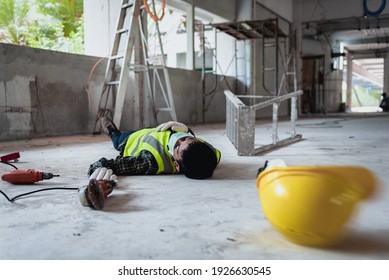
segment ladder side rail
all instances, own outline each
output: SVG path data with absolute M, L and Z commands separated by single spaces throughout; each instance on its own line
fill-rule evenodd
M 278 31 L 277 31 L 279 27 L 278 22 L 278 18 L 276 18 L 275 21 L 276 21 L 276 25 L 275 30 L 276 30 L 275 35 L 275 64 L 274 83 L 274 94 L 277 96 L 279 96 L 279 92 L 277 91 L 278 83 L 279 64 L 279 36 Z
M 120 43 L 121 37 L 124 32 L 118 32 L 118 30 L 123 29 L 123 25 L 125 21 L 125 17 L 127 12 L 127 8 L 123 8 L 124 5 L 129 5 L 129 1 L 133 0 L 123 0 L 122 2 L 120 11 L 118 15 L 115 34 L 114 38 L 114 42 L 112 46 L 110 55 L 108 59 L 104 77 L 104 85 L 100 95 L 99 103 L 96 114 L 96 119 L 93 131 L 93 134 L 99 133 L 97 131 L 99 120 L 103 115 L 107 115 L 107 112 L 109 112 L 111 118 L 112 116 L 112 111 L 107 109 L 108 100 L 111 95 L 113 99 L 112 101 L 113 105 L 115 102 L 115 98 L 117 90 L 117 85 L 109 84 L 110 81 L 116 80 L 116 74 L 115 70 L 116 64 L 117 59 L 112 58 L 117 56 L 118 50 Z
M 169 107 L 170 103 L 168 99 L 168 97 L 164 88 L 162 85 L 162 82 L 159 74 L 157 69 L 154 69 L 155 73 L 155 76 L 161 86 L 162 95 L 166 104 L 167 104 Z
M 150 94 L 152 103 L 153 113 L 155 124 L 157 124 L 157 114 L 155 98 L 155 92 L 153 91 L 150 74 L 151 69 L 148 60 L 147 39 L 143 29 L 144 27 L 142 21 L 142 16 L 140 16 L 139 19 L 139 23 L 141 39 L 143 54 L 144 64 L 145 62 L 146 68 L 146 72 L 147 84 Z
M 177 121 L 176 111 L 175 109 L 173 95 L 172 93 L 170 81 L 166 64 L 165 54 L 164 54 L 160 31 L 158 22 L 156 22 L 156 28 L 158 35 L 159 42 L 161 54 L 162 58 L 163 70 L 165 76 L 166 86 L 168 94 L 169 100 L 170 102 L 167 104 L 170 106 L 171 110 L 171 116 L 173 121 Z M 155 0 L 152 0 L 153 10 L 154 10 L 154 14 L 156 14 Z
M 129 75 L 129 66 L 131 59 L 136 38 L 138 37 L 139 33 L 139 25 L 138 18 L 140 15 L 140 6 L 141 0 L 135 0 L 134 4 L 132 7 L 132 17 L 130 20 L 130 27 L 128 33 L 128 41 L 127 39 L 125 54 L 123 59 L 123 63 L 119 79 L 120 82 L 118 88 L 115 105 L 115 109 L 113 121 L 119 128 L 121 123 L 126 92 Z
M 107 66 L 105 74 L 105 83 L 107 83 L 110 81 L 114 80 L 114 69 L 116 65 L 116 59 L 112 58 L 118 55 L 118 50 L 123 32 L 118 33 L 118 30 L 124 29 L 123 28 L 127 12 L 127 8 L 123 8 L 123 6 L 127 4 L 130 0 L 123 0 L 121 5 L 119 14 L 117 19 L 116 30 L 110 56 L 108 60 Z
M 251 106 L 257 110 L 271 105 L 277 102 L 281 102 L 295 96 L 301 95 L 303 92 L 302 90 L 298 90 L 298 91 L 286 94 L 281 96 L 275 97 L 269 100 L 268 100 Z

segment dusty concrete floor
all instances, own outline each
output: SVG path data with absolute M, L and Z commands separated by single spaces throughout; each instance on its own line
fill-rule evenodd
M 180 175 L 119 177 L 119 186 L 109 198 L 103 212 L 80 206 L 76 191 L 53 191 L 37 193 L 10 203 L 0 195 L 0 209 L 2 224 L 0 230 L 0 259 L 234 259 L 389 259 L 389 187 L 387 171 L 389 164 L 389 114 L 378 115 L 357 117 L 346 115 L 334 117 L 299 119 L 297 132 L 302 134 L 304 140 L 261 156 L 243 157 L 238 156 L 235 149 L 226 137 L 224 124 L 200 125 L 192 127 L 197 134 L 219 148 L 222 153 L 222 160 L 212 179 L 202 181 L 192 180 Z M 335 249 L 319 249 L 300 246 L 289 242 L 276 232 L 264 217 L 256 190 L 255 181 L 257 169 L 267 160 L 281 158 L 289 165 L 360 165 L 373 170 L 382 183 L 381 189 L 374 198 L 361 204 L 350 226 L 350 232 L 343 245 Z M 87 183 L 86 174 L 89 164 L 103 156 L 110 158 L 117 155 L 106 136 L 69 136 L 0 143 L 0 156 L 18 150 L 22 156 L 16 165 L 20 169 L 32 169 L 60 174 L 60 177 L 38 183 L 32 186 L 16 186 L 0 181 L 0 189 L 12 197 L 32 190 L 49 187 L 79 187 Z M 259 123 L 256 134 L 270 136 L 271 123 Z M 11 170 L 9 166 L 1 165 L 1 174 Z

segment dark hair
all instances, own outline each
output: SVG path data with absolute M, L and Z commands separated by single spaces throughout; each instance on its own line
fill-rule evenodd
M 217 165 L 217 160 L 215 152 L 210 146 L 202 142 L 197 140 L 189 145 L 188 148 L 182 151 L 182 159 L 177 161 L 180 167 L 180 173 L 182 173 L 187 177 L 193 179 L 205 179 L 211 177 Z

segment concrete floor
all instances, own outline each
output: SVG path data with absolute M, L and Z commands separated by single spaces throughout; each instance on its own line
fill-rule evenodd
M 0 195 L 0 209 L 2 224 L 0 230 L 0 259 L 118 259 L 335 259 L 389 259 L 389 186 L 387 182 L 389 161 L 389 115 L 383 113 L 371 115 L 346 115 L 321 118 L 305 118 L 298 121 L 297 132 L 302 134 L 304 140 L 261 156 L 240 157 L 225 135 L 225 124 L 200 125 L 192 127 L 199 137 L 207 140 L 222 151 L 222 160 L 212 179 L 200 181 L 188 179 L 180 175 L 119 177 L 119 186 L 109 198 L 103 212 L 80 206 L 76 191 L 57 191 L 41 192 L 10 203 Z M 267 160 L 281 158 L 289 165 L 361 165 L 375 172 L 382 185 L 375 197 L 361 204 L 356 215 L 350 225 L 350 232 L 343 244 L 336 249 L 322 249 L 299 246 L 285 240 L 265 219 L 258 197 L 255 182 L 257 169 Z M 18 150 L 22 156 L 16 164 L 19 169 L 32 169 L 59 174 L 60 177 L 38 183 L 32 186 L 21 185 L 17 186 L 0 181 L 0 188 L 10 197 L 37 189 L 49 187 L 80 187 L 88 182 L 86 174 L 89 164 L 103 156 L 110 158 L 117 155 L 106 136 L 92 136 L 88 135 L 38 139 L 0 143 L 0 156 Z M 271 123 L 258 123 L 257 134 L 270 136 Z M 2 174 L 13 169 L 5 165 L 0 165 Z M 285 125 L 281 123 L 280 136 Z

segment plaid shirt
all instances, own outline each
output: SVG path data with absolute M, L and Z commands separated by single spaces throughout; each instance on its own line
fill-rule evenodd
M 153 155 L 148 150 L 142 150 L 138 156 L 132 156 L 124 157 L 120 155 L 114 159 L 107 160 L 106 158 L 102 158 L 98 161 L 92 164 L 89 169 L 88 174 L 91 175 L 95 169 L 101 167 L 105 167 L 113 170 L 113 174 L 119 175 L 152 175 L 156 174 L 158 170 L 158 166 L 156 161 Z
M 125 140 L 119 147 L 120 155 L 114 159 L 107 160 L 106 158 L 102 158 L 98 161 L 90 165 L 88 173 L 89 177 L 93 172 L 94 170 L 100 167 L 104 167 L 112 169 L 114 175 L 155 175 L 158 170 L 158 165 L 152 153 L 146 150 L 142 150 L 138 156 L 130 156 L 124 157 L 123 154 L 126 142 Z M 193 135 L 195 135 L 193 131 L 189 127 L 188 131 Z

